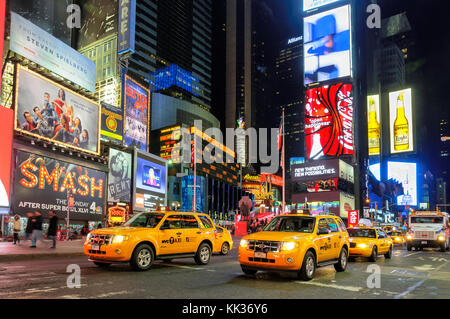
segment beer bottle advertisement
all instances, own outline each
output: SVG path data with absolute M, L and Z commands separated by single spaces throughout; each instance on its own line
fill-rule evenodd
M 380 145 L 381 129 L 380 122 L 381 124 L 380 115 L 380 99 L 379 95 L 368 96 L 368 139 L 369 155 L 380 155 Z
M 392 154 L 410 152 L 414 151 L 412 105 L 412 96 L 411 89 L 401 90 L 402 91 L 392 92 L 389 95 L 390 107 L 390 132 L 391 152 Z

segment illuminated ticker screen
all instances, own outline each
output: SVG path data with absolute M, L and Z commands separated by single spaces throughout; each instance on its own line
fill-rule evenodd
M 346 5 L 338 8 L 309 16 L 304 18 L 304 82 L 306 86 L 312 84 L 350 76 L 352 67 L 351 58 L 351 28 L 350 5 Z
M 343 0 L 303 0 L 303 10 L 304 12 L 309 11 L 313 9 L 319 8 L 327 5 L 341 1 Z

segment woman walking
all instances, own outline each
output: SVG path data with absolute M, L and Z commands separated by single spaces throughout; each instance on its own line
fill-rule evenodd
M 20 216 L 16 214 L 14 217 L 13 231 L 14 241 L 14 245 L 19 244 L 20 244 L 20 240 L 19 235 L 21 231 L 22 227 L 21 223 Z

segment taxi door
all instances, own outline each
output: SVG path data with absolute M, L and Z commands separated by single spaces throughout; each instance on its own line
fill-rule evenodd
M 183 248 L 183 244 L 182 237 L 183 239 L 182 216 L 180 215 L 169 215 L 165 220 L 160 227 L 159 239 L 160 251 L 160 255 L 168 255 L 182 253 L 184 252 Z
M 331 232 L 330 227 L 328 223 L 326 218 L 320 218 L 318 222 L 317 235 L 315 242 L 317 246 L 318 255 L 317 262 L 321 262 L 326 261 L 332 259 L 332 239 L 333 235 Z M 326 234 L 318 234 L 321 229 L 326 231 Z
M 380 231 L 377 231 L 377 234 L 379 246 L 378 253 L 380 254 L 384 254 L 388 252 L 389 248 L 389 243 L 387 237 L 387 236 L 384 232 Z
M 199 222 L 193 214 L 183 214 L 182 217 L 182 221 L 183 233 L 182 237 L 183 245 L 183 250 L 186 252 L 197 252 L 197 249 L 200 242 L 202 231 L 201 233 Z
M 330 230 L 332 236 L 331 237 L 331 238 L 330 259 L 335 259 L 339 258 L 340 252 L 341 251 L 340 247 L 340 243 L 342 239 L 342 236 L 339 229 L 337 222 L 332 218 L 327 218 L 327 220 Z

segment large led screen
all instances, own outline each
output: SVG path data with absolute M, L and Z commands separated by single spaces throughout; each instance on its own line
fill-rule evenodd
M 15 129 L 25 134 L 56 143 L 79 150 L 99 155 L 100 143 L 99 137 L 101 110 L 100 105 L 40 75 L 21 66 L 18 66 L 16 78 L 15 111 Z
M 350 6 L 346 5 L 338 8 L 304 18 L 304 59 L 305 85 L 351 76 L 351 71 L 352 67 L 351 60 L 351 31 Z
M 406 205 L 413 206 L 417 206 L 418 201 L 417 198 L 417 163 L 393 162 L 388 162 L 388 179 L 392 179 L 397 181 L 402 184 L 403 188 L 404 194 L 397 197 L 397 204 L 402 206 Z
M 401 90 L 402 91 L 392 92 L 389 94 L 390 126 L 391 153 L 399 153 L 412 152 L 414 149 L 413 131 L 414 129 L 413 125 L 412 104 L 412 93 L 411 89 Z
M 167 190 L 167 161 L 161 158 L 151 154 L 139 151 L 136 151 L 135 155 L 134 176 L 133 178 L 135 183 L 135 208 L 139 210 L 155 210 L 159 206 L 166 206 Z
M 316 160 L 326 156 L 337 156 L 354 154 L 353 123 L 353 106 L 352 85 L 340 83 L 335 85 L 325 86 L 318 88 L 307 90 L 306 95 L 305 118 L 305 141 L 308 160 Z
M 380 100 L 380 95 L 374 95 L 373 96 L 369 96 L 367 101 L 368 105 L 368 110 L 367 114 L 368 120 L 368 141 L 369 155 L 374 156 L 380 154 L 380 149 L 381 127 Z
M 124 77 L 124 106 L 125 110 L 124 137 L 124 142 L 125 146 L 135 147 L 143 151 L 147 151 L 148 145 L 149 123 L 150 123 L 149 119 L 150 95 L 150 91 L 142 86 L 126 75 Z
M 324 6 L 327 5 L 340 1 L 342 0 L 303 0 L 303 11 L 309 11 L 313 9 L 319 8 Z

